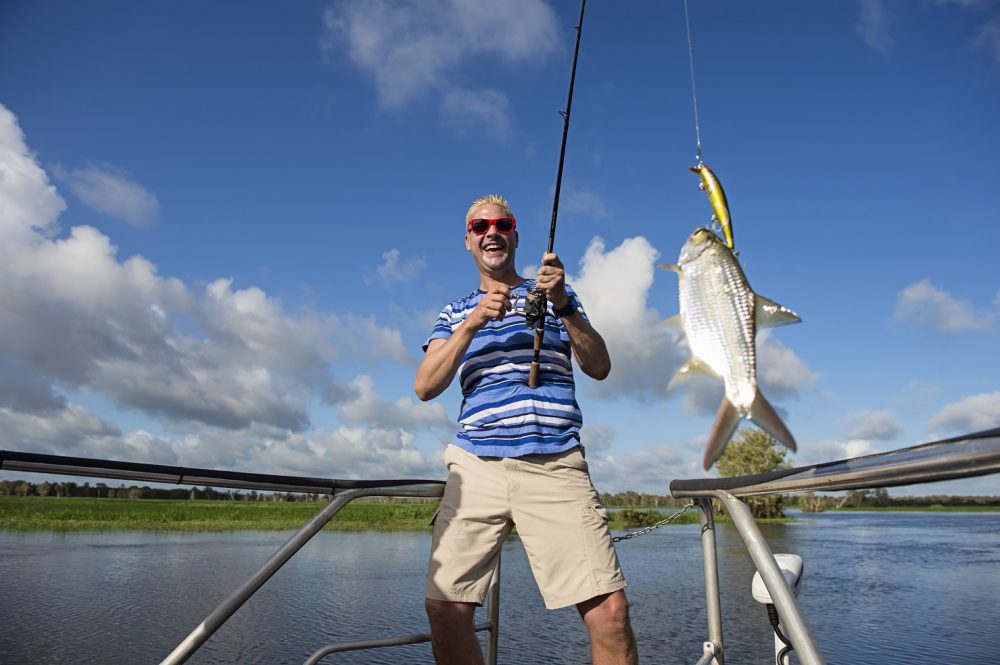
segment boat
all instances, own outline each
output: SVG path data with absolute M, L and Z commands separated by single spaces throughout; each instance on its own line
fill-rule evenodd
M 787 663 L 792 650 L 802 665 L 823 665 L 825 661 L 797 601 L 796 593 L 805 565 L 797 556 L 773 552 L 742 498 L 754 496 L 822 491 L 868 490 L 981 476 L 1000 472 L 1000 427 L 980 432 L 871 455 L 752 475 L 723 478 L 675 479 L 669 485 L 672 497 L 692 500 L 688 508 L 699 512 L 706 604 L 706 635 L 699 643 L 692 638 L 692 660 L 697 665 L 725 665 L 726 652 L 716 549 L 714 500 L 730 515 L 757 570 L 751 592 L 756 600 L 767 606 L 775 636 L 775 663 Z M 300 528 L 256 572 L 226 598 L 161 662 L 165 665 L 184 663 L 199 650 L 254 594 L 349 502 L 364 497 L 440 497 L 444 489 L 443 481 L 420 479 L 351 480 L 239 472 L 0 450 L 0 470 L 196 486 L 326 495 L 330 500 Z M 430 634 L 416 633 L 322 646 L 306 660 L 306 665 L 321 663 L 330 654 L 429 642 Z M 486 620 L 476 625 L 477 632 L 486 632 L 484 662 L 496 665 L 499 636 L 499 584 L 501 568 L 498 562 L 486 601 Z

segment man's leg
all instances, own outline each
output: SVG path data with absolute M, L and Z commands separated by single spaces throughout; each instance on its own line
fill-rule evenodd
M 431 599 L 425 599 L 425 606 L 431 629 L 433 654 L 438 665 L 483 665 L 482 650 L 474 631 L 474 613 L 477 606 L 472 603 L 454 602 Z
M 583 619 L 590 635 L 593 665 L 636 665 L 638 661 L 636 642 L 631 628 L 628 602 L 624 591 L 619 590 L 612 593 L 598 596 L 576 605 Z

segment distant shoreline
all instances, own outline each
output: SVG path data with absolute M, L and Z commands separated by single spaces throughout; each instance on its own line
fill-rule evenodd
M 325 501 L 255 501 L 128 499 L 62 497 L 0 496 L 0 530 L 17 531 L 147 530 L 152 531 L 199 532 L 257 530 L 294 530 L 302 526 L 324 505 Z M 352 503 L 344 507 L 324 528 L 333 531 L 427 531 L 437 506 L 437 500 L 400 503 Z M 622 507 L 611 511 L 611 528 L 617 530 L 648 526 L 674 512 L 655 508 Z M 1000 506 L 937 506 L 933 507 L 892 507 L 848 508 L 827 512 L 894 511 L 917 512 L 1000 512 Z M 691 512 L 675 523 L 697 522 L 697 512 Z M 624 519 L 621 512 L 630 513 L 631 520 Z

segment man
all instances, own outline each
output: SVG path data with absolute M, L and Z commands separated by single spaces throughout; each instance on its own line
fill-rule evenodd
M 554 253 L 545 254 L 535 280 L 521 278 L 514 267 L 518 239 L 516 221 L 505 199 L 491 194 L 474 201 L 466 215 L 465 244 L 480 274 L 479 290 L 444 307 L 431 333 L 413 387 L 421 401 L 441 395 L 458 372 L 463 395 L 459 433 L 444 455 L 449 475 L 441 506 L 435 518 L 425 604 L 431 628 L 434 655 L 438 665 L 482 664 L 482 653 L 474 631 L 474 610 L 482 603 L 503 542 L 515 524 L 548 609 L 576 605 L 589 632 L 593 663 L 604 665 L 637 663 L 637 655 L 622 575 L 607 523 L 607 515 L 592 485 L 578 434 L 583 420 L 575 396 L 571 358 L 593 379 L 604 380 L 611 368 L 606 343 L 591 325 L 565 278 L 562 263 Z M 548 305 L 537 389 L 527 385 L 535 332 L 525 326 L 523 304 L 529 288 L 536 285 L 545 291 Z

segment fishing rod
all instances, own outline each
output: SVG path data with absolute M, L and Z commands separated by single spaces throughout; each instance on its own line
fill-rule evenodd
M 560 112 L 564 120 L 551 218 L 547 248 L 547 253 L 553 252 L 561 185 L 569 126 L 571 109 L 586 0 L 581 0 L 580 16 L 576 29 L 576 40 L 571 72 L 567 102 L 565 111 Z M 527 293 L 525 305 L 525 316 L 527 328 L 535 330 L 533 357 L 530 367 L 528 384 L 532 389 L 539 385 L 539 362 L 547 309 L 547 303 L 544 289 L 535 286 Z

